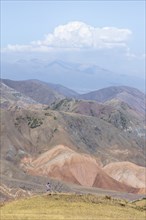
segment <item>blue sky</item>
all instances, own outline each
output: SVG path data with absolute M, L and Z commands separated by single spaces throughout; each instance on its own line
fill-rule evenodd
M 81 62 L 86 62 L 88 61 L 121 74 L 121 73 L 139 76 L 144 78 L 145 60 L 145 1 L 143 0 L 100 1 L 36 1 L 24 0 L 26 1 L 1 0 L 1 39 L 2 55 L 3 59 L 19 59 L 25 57 L 29 59 L 33 57 L 38 57 L 42 59 L 47 58 L 53 58 L 58 59 L 62 58 L 67 61 L 69 60 Z
M 27 1 L 14 1 L 12 0 L 8 1 L 2 0 L 1 4 L 2 4 L 1 26 L 2 34 L 2 46 L 6 46 L 8 44 L 22 44 L 32 42 L 30 41 L 41 39 L 43 35 L 53 31 L 56 26 L 67 23 L 71 21 L 81 21 L 96 27 L 112 26 L 120 28 L 126 28 L 131 29 L 133 33 L 133 37 L 130 43 L 134 51 L 140 52 L 144 52 L 143 50 L 145 27 L 145 2 L 141 0 L 135 1 L 93 1 Z

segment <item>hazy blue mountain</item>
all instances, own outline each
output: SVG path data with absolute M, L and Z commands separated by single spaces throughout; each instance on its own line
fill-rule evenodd
M 42 81 L 49 82 L 55 84 L 60 84 L 73 89 L 74 90 L 82 93 L 99 89 L 111 86 L 118 86 L 125 85 L 137 88 L 144 92 L 144 81 L 142 78 L 131 75 L 123 74 L 116 73 L 95 64 L 82 63 L 72 62 L 67 62 L 60 60 L 52 60 L 30 59 L 21 59 L 13 62 L 8 61 L 2 62 L 1 67 L 2 78 L 8 78 L 14 80 L 18 80 L 37 79 Z

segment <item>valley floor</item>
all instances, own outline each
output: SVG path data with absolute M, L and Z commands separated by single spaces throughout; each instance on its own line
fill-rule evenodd
M 61 219 L 68 220 L 105 220 L 103 219 L 109 220 L 113 219 L 120 220 L 144 220 L 146 216 L 146 201 L 144 198 L 143 200 L 131 203 L 125 200 L 121 200 L 113 199 L 109 196 L 103 196 L 101 197 L 88 194 L 89 195 L 65 194 L 48 194 L 50 193 L 39 196 L 34 196 L 23 199 L 16 200 L 5 204 L 1 204 L 1 220 L 40 220 L 38 219 L 47 220 L 63 220 Z

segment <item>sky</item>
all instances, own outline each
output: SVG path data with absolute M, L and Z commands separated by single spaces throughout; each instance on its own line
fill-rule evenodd
M 97 65 L 110 70 L 118 74 L 125 74 L 142 78 L 144 79 L 145 63 L 145 0 L 141 0 L 97 1 L 34 1 L 27 0 L 15 1 L 1 0 L 1 46 L 2 62 L 7 62 L 15 60 L 36 58 L 45 60 L 62 59 L 67 62 L 69 61 L 76 62 L 97 64 Z M 11 78 L 10 74 L 6 75 Z M 81 79 L 79 75 L 77 79 Z M 6 72 L 6 67 L 3 71 Z M 86 88 L 89 88 L 86 83 Z

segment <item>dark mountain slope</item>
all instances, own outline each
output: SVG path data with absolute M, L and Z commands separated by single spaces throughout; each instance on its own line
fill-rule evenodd
M 55 101 L 66 97 L 74 97 L 78 96 L 78 93 L 68 88 L 61 85 L 57 84 L 48 83 L 37 80 L 32 80 L 16 81 L 5 79 L 3 79 L 2 82 L 6 84 L 8 86 L 16 90 L 40 103 L 45 104 L 50 104 Z
M 29 104 L 38 104 L 38 103 L 29 97 L 26 96 L 12 88 L 1 82 L 0 83 L 0 92 L 1 104 L 0 102 L 1 107 L 6 108 L 7 108 L 11 105 L 13 104 L 18 105 L 24 106 L 26 103 L 26 105 Z
M 145 95 L 137 89 L 131 87 L 123 86 L 119 86 L 117 87 L 110 87 L 102 89 L 85 94 L 79 96 L 78 98 L 88 100 L 95 100 L 102 103 L 109 101 L 113 99 L 117 99 L 126 103 L 131 107 L 137 110 L 138 112 L 143 113 L 144 113 L 145 109 Z
M 59 84 L 46 83 L 49 85 L 50 89 L 51 88 L 58 92 L 58 93 L 64 95 L 62 96 L 73 98 L 73 97 L 77 97 L 79 94 L 76 92 L 70 89 Z
M 31 98 L 40 103 L 44 104 L 48 104 L 48 105 L 53 102 L 57 100 L 57 99 L 61 99 L 65 97 L 64 96 L 58 93 L 58 92 L 51 88 L 45 83 L 38 80 L 32 80 L 18 81 L 14 81 L 6 79 L 3 79 L 2 82 L 3 82 L 8 86 L 14 89 Z

